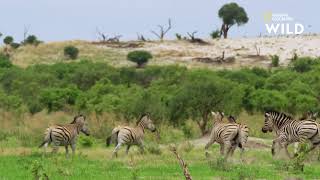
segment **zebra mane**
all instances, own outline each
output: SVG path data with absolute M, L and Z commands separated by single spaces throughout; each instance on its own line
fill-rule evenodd
M 143 117 L 148 116 L 150 115 L 147 113 L 145 113 L 141 115 L 136 123 L 137 126 L 141 121 L 143 118 Z
M 81 114 L 77 115 L 76 115 L 73 120 L 70 124 L 75 124 L 77 119 L 80 117 L 84 117 L 85 120 L 85 116 Z
M 265 114 L 267 113 L 272 115 L 281 116 L 291 120 L 295 120 L 294 119 L 293 117 L 282 112 L 274 111 L 267 111 Z

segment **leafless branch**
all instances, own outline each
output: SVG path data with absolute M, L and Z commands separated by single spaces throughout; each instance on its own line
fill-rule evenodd
M 257 44 L 255 44 L 256 55 L 259 56 L 260 56 L 260 46 L 259 48 Z
M 99 41 L 104 42 L 106 42 L 107 38 L 108 38 L 106 34 L 100 31 L 98 27 L 96 28 L 96 32 L 98 36 Z
M 30 29 L 30 25 L 26 25 L 28 26 L 24 25 L 24 30 L 23 37 L 23 41 L 24 43 L 28 35 Z
M 170 18 L 168 21 L 168 26 L 166 27 L 162 25 L 158 25 L 160 32 L 158 32 L 158 33 L 152 30 L 151 29 L 151 33 L 152 33 L 158 37 L 162 42 L 165 36 L 169 31 L 172 27 L 171 20 Z
M 137 33 L 137 37 L 138 41 L 147 41 L 145 37 L 141 34 Z
M 186 180 L 192 180 L 192 178 L 188 169 L 187 165 L 178 153 L 177 150 L 178 149 L 174 146 L 171 146 L 170 149 L 171 153 L 172 151 L 176 157 L 179 161 L 180 166 L 183 168 L 183 173 L 185 177 Z

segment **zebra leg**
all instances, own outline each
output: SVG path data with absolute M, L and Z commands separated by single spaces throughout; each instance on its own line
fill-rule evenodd
M 66 157 L 69 157 L 69 154 L 68 145 L 65 145 Z
M 228 142 L 225 142 L 224 146 L 225 144 L 225 149 L 226 153 L 224 154 L 226 154 L 225 158 L 227 159 L 230 155 L 232 148 L 231 142 L 227 141 Z
M 299 148 L 299 144 L 300 143 L 296 142 L 294 144 L 294 156 L 296 157 L 297 156 L 299 151 L 300 151 Z
M 141 141 L 139 144 L 141 154 L 144 154 L 144 145 Z
M 59 147 L 57 145 L 53 145 L 52 153 L 54 153 L 54 154 L 58 152 Z
M 118 143 L 113 152 L 112 157 L 117 157 L 117 152 L 120 148 L 122 144 L 123 143 Z
M 75 155 L 76 145 L 76 143 L 72 143 L 71 145 L 72 151 L 72 155 Z
M 222 155 L 223 157 L 224 153 L 224 144 L 222 144 L 224 143 L 220 144 L 220 155 Z
M 126 152 L 127 156 L 128 155 L 130 147 L 131 147 L 131 145 L 127 145 Z
M 212 138 L 211 137 L 209 141 L 205 146 L 205 154 L 207 158 L 209 155 L 208 148 L 216 141 Z M 221 147 L 224 145 L 220 144 L 220 150 L 221 152 Z
M 282 145 L 284 148 L 287 156 L 291 159 L 292 158 L 288 150 L 288 144 L 286 143 Z

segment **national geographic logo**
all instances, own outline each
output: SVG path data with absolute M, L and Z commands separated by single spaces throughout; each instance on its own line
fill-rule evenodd
M 263 15 L 263 20 L 265 24 L 266 29 L 269 34 L 278 34 L 289 35 L 296 34 L 294 35 L 301 34 L 302 34 L 304 30 L 304 26 L 302 24 L 295 22 L 294 18 L 290 17 L 288 14 L 276 13 L 272 13 L 270 10 L 269 12 L 265 12 Z

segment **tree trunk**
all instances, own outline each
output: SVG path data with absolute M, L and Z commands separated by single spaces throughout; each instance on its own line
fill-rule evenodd
M 225 40 L 227 37 L 227 36 L 229 28 L 227 24 L 222 24 L 220 32 L 220 34 L 224 36 Z
M 205 113 L 202 118 L 202 120 L 198 121 L 197 122 L 198 125 L 201 131 L 202 136 L 206 135 L 208 132 L 207 128 L 206 128 L 208 120 L 208 115 L 209 114 Z

